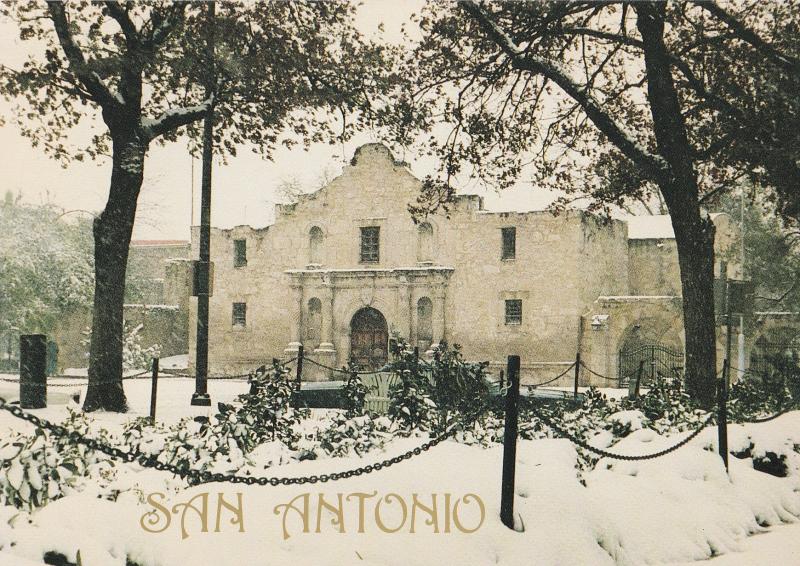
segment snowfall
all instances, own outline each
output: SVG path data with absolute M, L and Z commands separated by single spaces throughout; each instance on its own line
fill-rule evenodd
M 600 460 L 593 470 L 577 475 L 575 449 L 567 439 L 520 440 L 516 464 L 515 531 L 504 526 L 499 519 L 502 446 L 488 448 L 447 441 L 411 459 L 370 474 L 322 484 L 267 487 L 215 483 L 191 487 L 169 473 L 118 462 L 115 486 L 121 493 L 115 502 L 102 498 L 91 487 L 59 499 L 30 514 L 11 507 L 0 507 L 0 566 L 42 566 L 45 551 L 59 552 L 74 564 L 79 550 L 82 566 L 125 566 L 126 556 L 141 566 L 216 565 L 415 565 L 419 564 L 502 565 L 585 565 L 694 564 L 706 560 L 713 566 L 777 564 L 800 564 L 800 457 L 800 412 L 791 412 L 767 423 L 729 426 L 730 448 L 752 444 L 754 453 L 770 451 L 787 456 L 788 477 L 780 478 L 753 469 L 752 460 L 731 457 L 729 474 L 716 451 L 717 429 L 710 426 L 686 446 L 660 459 L 635 462 Z M 307 460 L 258 470 L 261 476 L 307 476 L 351 469 L 391 457 L 425 442 L 425 436 L 395 440 L 383 451 L 360 457 Z M 175 422 L 181 417 L 207 414 L 209 409 L 188 406 L 194 382 L 187 379 L 170 379 L 159 382 L 158 421 Z M 93 415 L 95 424 L 117 432 L 126 420 L 148 414 L 150 390 L 148 380 L 125 381 L 131 413 Z M 671 445 L 688 433 L 662 437 L 650 429 L 639 429 L 608 448 L 619 454 L 651 454 Z M 142 498 L 160 492 L 166 499 L 156 499 L 166 510 L 209 492 L 209 532 L 203 532 L 197 513 L 171 513 L 169 527 L 155 534 L 142 527 L 165 523 L 165 515 Z M 63 419 L 73 395 L 86 392 L 84 386 L 49 389 L 48 408 L 30 412 L 55 422 Z M 208 385 L 213 401 L 230 401 L 247 388 L 246 383 L 215 381 Z M 334 506 L 340 493 L 344 496 L 343 534 L 324 507 L 318 527 L 317 511 L 320 494 Z M 0 410 L 0 436 L 9 430 L 32 431 L 31 425 Z M 235 507 L 241 493 L 242 525 L 231 522 L 236 515 L 223 505 L 216 533 L 218 494 Z M 411 510 L 414 493 L 420 503 L 436 508 L 437 525 L 420 506 L 411 532 Z M 309 532 L 304 532 L 300 512 L 288 510 L 287 504 L 302 510 L 303 494 L 310 494 Z M 18 386 L 0 382 L 0 397 L 17 399 Z M 359 492 L 364 503 L 363 532 L 359 532 Z M 409 510 L 403 521 L 401 499 Z

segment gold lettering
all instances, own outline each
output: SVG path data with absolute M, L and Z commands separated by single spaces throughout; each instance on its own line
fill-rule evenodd
M 375 518 L 376 524 L 381 531 L 388 533 L 394 533 L 400 530 L 405 523 L 407 516 L 407 506 L 404 500 L 398 495 L 394 493 L 391 493 L 386 495 L 383 499 L 388 505 L 393 498 L 400 504 L 402 511 L 402 520 L 399 525 L 399 526 L 394 529 L 388 529 L 381 519 L 380 512 L 380 507 L 383 500 L 379 499 L 375 508 Z
M 444 533 L 451 533 L 450 527 L 451 521 L 451 493 L 445 493 L 444 496 L 445 500 L 444 502 L 445 518 L 445 522 Z
M 225 501 L 224 494 L 220 492 L 218 496 L 216 514 L 216 519 L 215 532 L 220 532 L 220 519 L 223 507 L 228 510 L 234 513 L 234 517 L 230 518 L 230 523 L 233 525 L 239 524 L 239 532 L 245 532 L 244 525 L 244 518 L 242 497 L 242 493 L 237 492 L 237 506 L 232 505 Z
M 286 523 L 288 512 L 292 510 L 299 514 L 303 523 L 303 533 L 309 533 L 309 493 L 305 493 L 297 496 L 288 503 L 275 506 L 274 511 L 275 516 L 283 513 L 283 519 L 282 523 L 284 540 L 290 538 L 290 536 Z M 294 506 L 294 502 L 299 499 L 302 499 L 303 503 L 302 510 Z M 279 509 L 284 508 L 283 512 Z
M 171 516 L 168 508 L 162 505 L 155 500 L 157 495 L 162 501 L 166 498 L 165 493 L 155 492 L 148 495 L 146 499 L 149 505 L 153 507 L 154 509 L 144 514 L 140 519 L 140 526 L 146 531 L 152 533 L 158 533 L 162 532 L 168 528 L 171 522 Z M 158 525 L 163 521 L 163 527 L 158 528 Z
M 207 533 L 208 531 L 208 499 L 209 495 L 207 492 L 196 495 L 186 503 L 177 504 L 172 507 L 172 513 L 177 514 L 179 513 L 181 508 L 183 508 L 181 515 L 181 523 L 182 539 L 186 539 L 189 535 L 186 529 L 186 512 L 191 509 L 196 512 L 200 518 L 202 527 L 200 532 Z M 201 509 L 196 508 L 193 503 L 193 502 L 200 497 L 202 504 Z
M 453 508 L 453 521 L 456 527 L 463 533 L 472 533 L 478 530 L 483 524 L 485 517 L 485 508 L 481 499 L 476 494 L 466 494 L 463 498 L 457 499 Z M 480 520 L 477 526 L 472 529 L 465 529 L 459 519 L 458 508 L 461 501 L 463 501 L 467 505 L 471 499 L 476 501 L 480 510 Z
M 429 518 L 424 521 L 426 525 L 434 527 L 434 533 L 439 533 L 438 513 L 436 504 L 437 498 L 437 494 L 431 494 L 432 502 L 431 508 L 423 504 L 419 501 L 417 493 L 413 493 L 412 497 L 411 520 L 410 533 L 415 533 L 416 510 L 418 508 L 428 514 Z
M 364 533 L 364 500 L 373 497 L 378 494 L 376 490 L 371 493 L 359 492 L 349 494 L 346 498 L 348 502 L 352 496 L 359 500 L 359 510 L 358 529 L 358 533 Z
M 344 533 L 344 522 L 343 497 L 341 493 L 337 493 L 338 504 L 338 508 L 326 502 L 322 493 L 319 493 L 317 511 L 316 532 L 321 533 L 321 523 L 323 508 L 333 513 L 334 517 L 331 518 L 331 523 L 334 527 L 339 526 L 339 533 Z

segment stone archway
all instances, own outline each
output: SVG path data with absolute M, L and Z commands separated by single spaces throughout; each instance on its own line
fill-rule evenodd
M 353 315 L 350 325 L 350 358 L 363 369 L 374 370 L 384 366 L 388 360 L 388 344 L 389 340 L 388 327 L 386 320 L 382 313 L 373 307 L 363 307 Z

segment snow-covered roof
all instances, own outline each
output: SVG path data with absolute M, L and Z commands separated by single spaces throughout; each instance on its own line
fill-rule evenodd
M 628 239 L 674 239 L 674 232 L 672 226 L 670 215 L 648 215 L 646 216 L 631 216 L 624 219 L 628 225 Z M 709 215 L 713 220 L 722 213 L 712 213 Z

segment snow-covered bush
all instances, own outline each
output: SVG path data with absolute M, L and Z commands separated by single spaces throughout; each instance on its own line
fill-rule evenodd
M 320 449 L 330 456 L 340 457 L 354 455 L 361 456 L 372 450 L 381 448 L 394 437 L 391 421 L 385 417 L 379 417 L 375 418 L 370 415 L 364 415 L 352 417 L 339 413 L 333 417 L 332 422 L 327 426 L 319 430 L 317 440 Z
M 37 428 L 32 435 L 15 432 L 0 442 L 0 503 L 12 505 L 20 509 L 30 510 L 78 490 L 82 482 L 89 477 L 105 480 L 113 478 L 113 464 L 102 454 L 94 451 L 81 444 L 75 444 L 63 437 L 53 437 L 47 431 Z M 89 437 L 89 422 L 86 416 L 70 407 L 68 417 L 62 424 L 69 431 Z M 108 441 L 107 432 L 103 428 L 98 432 L 93 432 L 91 436 L 102 441 Z
M 123 368 L 126 370 L 142 370 L 151 368 L 153 358 L 159 357 L 161 349 L 158 344 L 147 347 L 142 346 L 140 333 L 143 327 L 142 323 L 134 327 L 125 322 L 123 333 Z
M 363 415 L 365 411 L 366 396 L 370 389 L 365 385 L 356 372 L 357 369 L 352 361 L 348 368 L 349 373 L 344 385 L 344 395 L 346 406 L 346 413 L 348 417 L 351 417 Z
M 146 370 L 151 368 L 153 358 L 160 357 L 161 347 L 157 344 L 146 347 L 142 345 L 140 333 L 143 328 L 142 324 L 133 326 L 125 322 L 123 328 L 123 369 L 128 371 L 133 370 Z M 91 336 L 91 328 L 87 327 L 82 332 L 83 337 L 81 343 L 85 351 L 89 351 Z
M 779 360 L 776 360 L 777 367 L 768 373 L 760 374 L 748 374 L 743 378 L 732 384 L 729 395 L 729 419 L 735 421 L 746 421 L 758 416 L 773 414 L 792 406 L 800 399 L 800 371 L 792 364 L 781 365 Z
M 430 365 L 430 370 L 433 386 L 432 392 L 433 400 L 442 412 L 446 413 L 451 411 L 461 415 L 470 415 L 484 407 L 489 400 L 490 392 L 486 373 L 487 363 L 471 363 L 464 361 L 460 345 L 455 344 L 451 347 L 445 342 L 441 342 L 434 350 L 433 360 Z
M 406 429 L 430 430 L 438 421 L 438 407 L 432 398 L 433 388 L 425 368 L 409 345 L 403 341 L 398 341 L 393 348 L 393 359 L 388 366 L 388 370 L 396 374 L 399 378 L 398 382 L 391 386 L 389 390 L 390 401 L 388 411 L 389 417 L 400 426 Z

